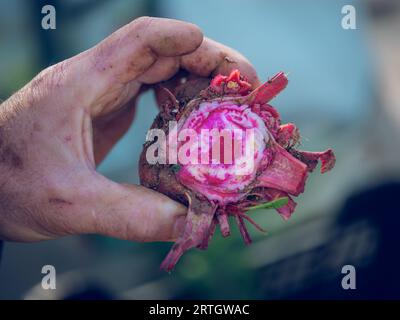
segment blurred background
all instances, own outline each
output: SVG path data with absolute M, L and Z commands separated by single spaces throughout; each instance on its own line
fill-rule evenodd
M 396 200 L 400 194 L 400 2 L 395 0 L 358 1 L 282 0 L 211 0 L 195 1 L 173 0 L 76 0 L 62 1 L 0 0 L 0 99 L 4 100 L 30 80 L 39 70 L 89 48 L 123 25 L 142 15 L 169 17 L 189 21 L 198 25 L 206 35 L 243 53 L 254 65 L 262 81 L 280 70 L 290 72 L 290 86 L 272 103 L 281 113 L 283 121 L 296 123 L 302 134 L 302 149 L 316 151 L 331 147 L 337 155 L 337 167 L 327 175 L 311 174 L 305 193 L 299 197 L 297 211 L 287 223 L 272 211 L 255 211 L 253 219 L 268 230 L 267 236 L 251 229 L 254 245 L 245 247 L 237 230 L 225 240 L 217 233 L 207 251 L 192 250 L 183 257 L 172 275 L 159 271 L 159 264 L 170 248 L 170 243 L 135 243 L 97 236 L 73 236 L 46 242 L 29 244 L 5 243 L 0 264 L 0 299 L 172 299 L 176 298 L 233 299 L 319 299 L 400 298 L 400 255 L 400 211 Z M 105 175 L 118 182 L 138 183 L 138 158 L 146 132 L 157 112 L 152 92 L 148 92 L 139 100 L 136 122 L 98 169 Z M 57 273 L 57 290 L 41 289 L 42 265 L 55 265 Z M 48 3 L 56 7 L 56 30 L 43 30 L 41 8 Z M 356 290 L 342 290 L 342 266 L 348 264 L 356 268 Z M 356 10 L 356 29 L 342 29 L 342 6 L 352 4 Z

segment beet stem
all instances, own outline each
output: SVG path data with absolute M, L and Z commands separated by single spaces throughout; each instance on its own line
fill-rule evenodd
M 246 245 L 250 245 L 252 242 L 251 238 L 248 232 L 242 217 L 239 215 L 235 215 L 235 218 L 239 228 L 239 230 Z
M 230 228 L 228 220 L 228 218 L 227 214 L 223 213 L 225 214 L 218 214 L 217 217 L 220 227 L 220 230 L 223 237 L 228 237 L 230 234 Z

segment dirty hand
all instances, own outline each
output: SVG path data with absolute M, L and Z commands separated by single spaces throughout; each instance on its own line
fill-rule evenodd
M 192 24 L 174 20 L 142 17 L 123 27 L 94 47 L 78 55 L 45 69 L 29 83 L 0 106 L 0 239 L 19 241 L 38 241 L 70 234 L 97 233 L 124 239 L 143 241 L 163 241 L 174 240 L 181 230 L 186 210 L 182 206 L 163 195 L 137 185 L 124 185 L 113 182 L 96 172 L 95 168 L 129 127 L 134 117 L 134 104 L 142 84 L 154 84 L 170 78 L 181 68 L 195 75 L 207 76 L 219 73 L 225 74 L 236 67 L 255 84 L 258 80 L 255 72 L 246 59 L 233 50 L 211 40 L 204 38 L 200 30 Z

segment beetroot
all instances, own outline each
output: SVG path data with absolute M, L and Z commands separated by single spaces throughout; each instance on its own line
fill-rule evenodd
M 171 92 L 165 88 L 161 97 L 163 104 L 160 111 L 153 124 L 151 129 L 161 129 L 166 138 L 164 146 L 162 142 L 163 134 L 149 136 L 140 158 L 140 178 L 143 185 L 158 191 L 189 207 L 183 232 L 163 262 L 160 268 L 170 271 L 185 251 L 194 247 L 205 249 L 218 224 L 224 237 L 231 234 L 227 216 L 233 216 L 237 223 L 241 234 L 246 244 L 251 244 L 251 239 L 245 225 L 245 220 L 262 230 L 248 215 L 251 210 L 257 208 L 275 208 L 285 220 L 289 219 L 297 206 L 291 196 L 296 196 L 303 192 L 308 173 L 314 170 L 319 160 L 321 161 L 321 174 L 332 169 L 335 163 L 335 157 L 331 149 L 321 152 L 306 152 L 295 149 L 299 142 L 299 131 L 293 123 L 282 124 L 277 110 L 267 103 L 284 89 L 288 82 L 286 75 L 280 72 L 264 84 L 252 91 L 251 85 L 235 70 L 228 76 L 218 75 L 210 81 L 206 79 L 198 79 L 188 80 L 178 86 Z M 214 137 L 212 133 L 221 133 Z

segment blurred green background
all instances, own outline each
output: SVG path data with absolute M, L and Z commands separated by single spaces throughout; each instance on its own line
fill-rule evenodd
M 315 151 L 331 147 L 336 151 L 337 165 L 333 171 L 323 176 L 317 173 L 311 174 L 305 193 L 299 197 L 297 211 L 286 223 L 274 211 L 256 212 L 252 218 L 268 230 L 267 236 L 251 229 L 254 245 L 245 247 L 236 229 L 229 239 L 224 239 L 217 233 L 207 251 L 192 250 L 184 256 L 172 274 L 159 272 L 159 265 L 171 245 L 158 243 L 147 244 L 126 242 L 98 236 L 74 236 L 46 242 L 29 244 L 6 243 L 0 267 L 0 299 L 58 299 L 75 298 L 171 299 L 176 298 L 239 299 L 320 298 L 400 297 L 397 273 L 384 273 L 386 263 L 395 266 L 398 260 L 394 243 L 381 235 L 392 232 L 399 226 L 396 210 L 386 202 L 379 206 L 374 206 L 382 196 L 384 200 L 397 192 L 400 173 L 399 137 L 400 133 L 400 38 L 400 7 L 398 1 L 250 0 L 161 1 L 151 0 L 76 0 L 62 1 L 0 0 L 0 99 L 4 100 L 30 80 L 39 70 L 89 48 L 123 25 L 142 15 L 169 17 L 189 21 L 198 25 L 207 36 L 234 48 L 244 54 L 254 65 L 262 81 L 281 70 L 291 73 L 289 87 L 272 103 L 282 115 L 283 121 L 296 123 L 301 130 L 303 149 Z M 99 168 L 100 172 L 118 182 L 138 183 L 138 158 L 146 132 L 157 112 L 153 95 L 150 91 L 140 98 L 135 123 Z M 363 274 L 358 292 L 346 292 L 340 288 L 341 269 L 344 264 L 353 264 Z M 47 264 L 55 265 L 57 272 L 57 290 L 41 290 L 41 267 Z M 57 26 L 55 30 L 42 30 L 41 25 L 41 7 L 47 4 L 55 5 Z M 341 27 L 342 7 L 346 4 L 355 5 L 357 17 L 357 30 L 346 30 Z M 377 284 L 386 281 L 387 287 Z

